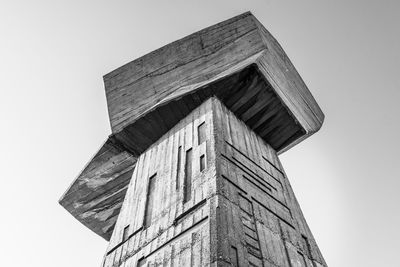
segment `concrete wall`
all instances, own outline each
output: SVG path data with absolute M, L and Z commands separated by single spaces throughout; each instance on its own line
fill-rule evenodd
M 102 266 L 226 266 L 266 266 L 311 267 L 326 266 L 298 205 L 288 180 L 279 161 L 276 151 L 267 144 L 215 98 L 211 98 L 197 108 L 139 157 Z M 191 160 L 185 157 L 191 149 Z

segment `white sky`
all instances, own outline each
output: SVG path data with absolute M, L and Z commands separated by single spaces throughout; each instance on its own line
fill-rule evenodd
M 310 1 L 265 0 L 255 1 L 224 0 L 180 1 L 17 1 L 0 1 L 0 116 L 1 121 L 0 142 L 1 182 L 0 205 L 0 244 L 1 266 L 65 267 L 99 266 L 108 243 L 87 229 L 64 210 L 57 202 L 61 195 L 110 133 L 102 76 L 123 64 L 179 38 L 248 10 L 252 12 L 277 39 L 283 47 L 324 111 L 326 119 L 321 131 L 299 145 L 282 155 L 282 161 L 307 220 L 329 267 L 397 267 L 400 238 L 399 189 L 400 162 L 398 157 L 400 129 L 399 123 L 400 75 L 400 6 L 396 0 Z

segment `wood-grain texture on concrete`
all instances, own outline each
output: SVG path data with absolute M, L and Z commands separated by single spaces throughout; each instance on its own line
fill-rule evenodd
M 123 132 L 126 127 L 133 124 L 140 118 L 145 117 L 150 112 L 156 110 L 170 101 L 203 89 L 214 82 L 223 79 L 229 80 L 229 77 L 251 65 L 255 65 L 261 75 L 279 98 L 281 106 L 285 107 L 293 119 L 293 123 L 297 123 L 302 129 L 303 133 L 290 142 L 279 148 L 278 152 L 282 152 L 318 130 L 322 124 L 324 116 L 318 105 L 281 47 L 265 28 L 258 21 L 251 13 L 245 13 L 205 29 L 163 47 L 125 65 L 104 76 L 108 108 L 112 130 L 115 134 Z M 130 142 L 142 143 L 142 139 L 135 131 L 131 137 Z M 231 83 L 227 82 L 229 88 L 233 88 L 236 80 L 232 79 Z M 124 142 L 129 138 L 120 138 Z M 275 140 L 265 140 L 270 143 Z
M 143 257 L 147 264 L 171 261 L 166 265 L 185 266 L 191 266 L 190 256 L 200 266 L 210 261 L 209 220 L 211 207 L 214 200 L 216 191 L 214 142 L 213 138 L 212 102 L 208 101 L 192 112 L 154 144 L 139 157 L 129 185 L 123 205 L 112 235 L 104 261 L 103 266 L 136 266 L 137 262 Z M 156 177 L 155 194 L 157 199 L 152 208 L 151 224 L 146 227 L 144 219 L 146 212 L 150 177 Z M 187 184 L 185 183 L 186 155 L 188 150 L 192 150 L 191 177 L 190 198 L 184 199 Z M 198 136 L 198 128 L 200 124 L 204 126 L 206 138 L 200 143 Z M 200 172 L 200 159 L 203 155 L 205 159 L 205 169 Z M 129 239 L 123 240 L 123 232 L 127 226 L 129 230 Z M 181 153 L 180 160 L 177 152 Z
M 139 157 L 103 262 L 102 267 L 167 266 L 235 266 L 318 267 L 327 266 L 306 223 L 275 150 L 230 111 L 216 98 L 211 98 L 194 110 Z M 148 198 L 149 180 L 157 177 L 154 193 L 157 200 L 152 207 L 152 215 L 149 226 L 144 224 Z M 191 196 L 189 200 L 184 199 L 185 189 L 186 151 L 192 151 L 191 174 Z M 199 128 L 200 124 L 205 126 L 205 140 L 199 143 Z M 200 159 L 204 155 L 206 159 L 205 170 L 200 170 Z M 128 235 L 124 235 L 125 229 L 129 229 Z M 179 161 L 178 151 L 182 153 Z
M 126 192 L 137 158 L 128 153 L 114 138 L 109 138 L 102 146 L 89 163 L 74 181 L 58 202 L 78 220 L 90 229 L 107 240 L 110 238 Z
M 220 241 L 229 236 L 230 243 L 221 241 L 220 246 L 223 251 L 228 251 L 230 245 L 242 250 L 244 257 L 240 266 L 247 266 L 247 264 L 258 266 L 286 266 L 290 267 L 319 266 L 327 266 L 302 213 L 288 179 L 280 162 L 276 151 L 219 101 L 214 100 L 214 115 L 217 173 L 217 194 L 223 196 L 220 200 L 224 203 L 217 214 L 220 237 Z

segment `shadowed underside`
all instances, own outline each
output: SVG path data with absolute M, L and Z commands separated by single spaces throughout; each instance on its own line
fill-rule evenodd
M 231 110 L 251 128 L 268 142 L 278 151 L 280 151 L 305 134 L 305 130 L 301 126 L 282 103 L 280 99 L 259 71 L 256 64 L 252 64 L 244 69 L 205 86 L 199 88 L 186 94 L 160 104 L 155 108 L 151 110 L 120 132 L 116 133 L 115 137 L 122 142 L 131 153 L 138 156 L 147 148 L 156 141 L 167 131 L 187 115 L 191 111 L 198 106 L 205 100 L 212 96 L 216 96 Z
M 246 13 L 200 31 L 152 52 L 121 67 L 106 75 L 104 79 L 112 134 L 107 141 L 62 197 L 59 202 L 83 224 L 104 238 L 108 240 L 115 224 L 137 157 L 188 114 L 210 96 L 216 96 L 238 117 L 277 151 L 282 153 L 314 133 L 321 127 L 324 117 L 321 110 L 285 53 L 276 41 L 251 13 Z

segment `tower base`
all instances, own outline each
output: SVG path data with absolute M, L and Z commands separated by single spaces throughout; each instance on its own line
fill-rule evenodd
M 148 149 L 139 156 L 102 265 L 103 267 L 120 266 L 257 266 L 317 267 L 327 266 L 307 225 L 275 150 L 230 111 L 216 98 L 212 96 L 183 119 Z

